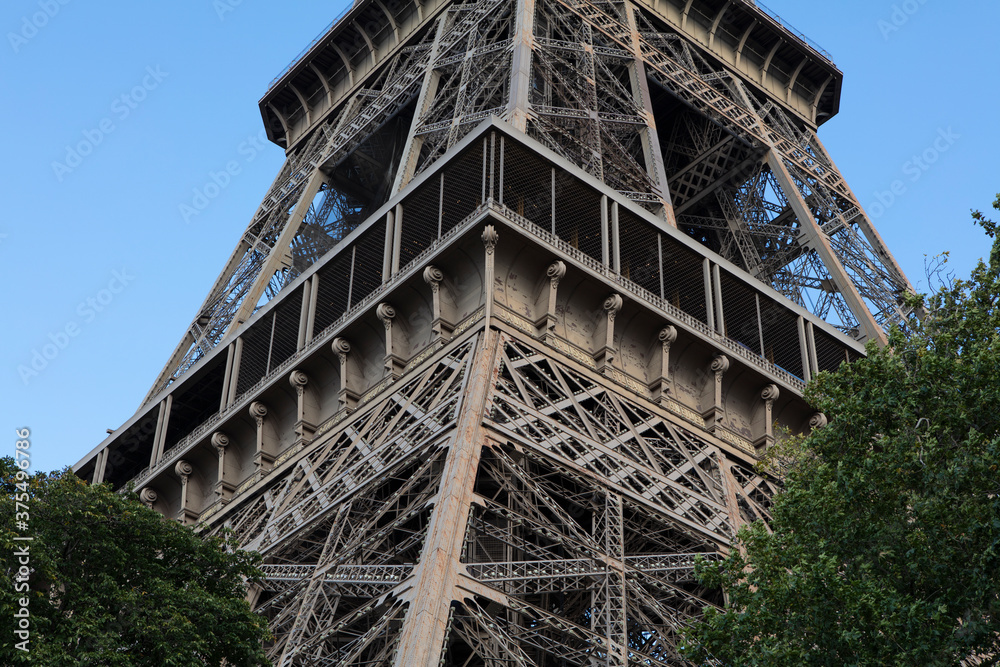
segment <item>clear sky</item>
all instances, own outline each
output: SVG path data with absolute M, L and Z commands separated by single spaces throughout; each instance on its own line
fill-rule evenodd
M 31 428 L 33 467 L 41 471 L 73 464 L 132 415 L 188 325 L 279 168 L 282 150 L 261 141 L 257 103 L 271 80 L 345 7 L 342 1 L 191 0 L 169 3 L 118 0 L 6 0 L 0 9 L 0 116 L 4 130 L 0 191 L 0 255 L 11 286 L 0 345 L 0 453 L 11 453 L 17 427 Z M 832 54 L 846 77 L 840 114 L 819 131 L 833 156 L 913 283 L 924 287 L 924 257 L 950 250 L 953 270 L 963 278 L 989 246 L 969 221 L 970 208 L 986 209 L 1000 190 L 996 26 L 1000 24 L 1000 3 L 985 0 L 767 0 L 773 10 Z M 239 170 L 201 212 L 186 221 L 180 209 L 213 181 L 211 175 L 236 161 Z M 24 372 L 47 345 L 50 358 L 36 358 L 34 375 Z M 75 157 L 67 148 L 85 145 Z

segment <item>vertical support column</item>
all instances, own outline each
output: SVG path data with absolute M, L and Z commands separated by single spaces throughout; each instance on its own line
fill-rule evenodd
M 713 292 L 711 274 L 711 263 L 706 257 L 703 262 L 704 293 L 705 297 L 708 325 L 714 329 L 716 320 L 715 319 L 713 300 Z
M 550 210 L 551 232 L 553 236 L 557 236 L 556 219 L 556 170 L 553 166 L 550 173 Z
M 171 393 L 161 402 L 157 425 L 155 432 L 150 464 L 151 467 L 160 461 L 163 455 L 166 436 L 172 404 L 173 396 Z
M 443 302 L 441 287 L 444 278 L 443 271 L 432 265 L 428 265 L 422 274 L 425 282 L 430 286 L 432 293 L 432 319 L 431 326 L 434 345 L 440 345 L 450 338 L 453 330 L 452 311 L 452 304 L 448 303 L 448 313 L 444 313 L 445 304 Z
M 616 316 L 623 306 L 623 299 L 620 294 L 615 293 L 606 298 L 603 304 L 604 315 L 598 325 L 594 345 L 596 352 L 594 356 L 598 372 L 605 373 L 609 372 L 615 357 L 614 342 L 614 325 Z
M 224 411 L 228 403 L 229 389 L 233 371 L 234 345 L 230 343 L 227 347 L 227 356 L 220 402 L 219 411 Z
M 238 380 L 241 363 L 243 346 L 243 339 L 241 335 L 234 343 L 233 371 L 230 379 L 226 407 L 232 406 L 237 397 Z
M 722 294 L 720 269 L 717 264 L 713 264 L 712 267 L 715 303 L 715 312 L 716 320 L 715 327 L 717 332 L 721 335 L 726 335 L 726 330 Z
M 544 308 L 544 314 L 536 322 L 541 338 L 548 343 L 554 335 L 554 331 L 557 321 L 556 311 L 558 286 L 561 280 L 566 274 L 567 268 L 564 262 L 556 259 L 546 270 L 546 275 L 549 280 L 548 289 L 543 288 Z
M 488 171 L 489 159 L 491 154 L 488 150 L 488 138 L 483 135 L 482 144 L 482 163 L 481 186 L 481 194 L 479 202 L 479 206 L 486 202 L 488 189 L 487 181 L 489 176 L 489 169 Z
M 340 371 L 340 386 L 338 394 L 338 399 L 341 409 L 350 412 L 356 407 L 359 395 L 354 389 L 349 364 L 349 357 L 351 350 L 351 345 L 346 339 L 338 337 L 334 339 L 331 346 L 334 353 L 338 355 Z
M 803 378 L 806 382 L 810 381 L 812 377 L 810 360 L 808 350 L 808 346 L 806 338 L 806 331 L 803 316 L 797 317 L 797 328 L 803 374 Z
M 300 314 L 296 350 L 300 351 L 304 348 L 306 341 L 306 329 L 309 317 L 309 310 L 312 299 L 311 296 L 312 280 L 311 277 L 303 283 L 303 294 L 300 309 Z
M 443 168 L 439 174 L 438 212 L 437 219 L 437 237 L 440 238 L 443 232 L 443 215 L 445 191 L 445 174 Z
M 488 177 L 489 181 L 488 190 L 488 200 L 491 202 L 495 200 L 496 162 L 496 142 L 497 134 L 493 130 L 490 134 L 489 168 Z M 441 230 L 439 229 L 438 237 L 441 237 Z
M 812 375 L 814 376 L 819 373 L 819 369 L 815 341 L 814 328 L 811 321 L 805 320 L 805 333 L 806 347 Z
M 511 84 L 507 116 L 508 122 L 521 132 L 526 132 L 527 117 L 529 112 L 529 98 L 531 79 L 531 63 L 534 41 L 533 33 L 535 9 L 535 0 L 515 0 L 515 25 L 513 37 L 513 49 L 511 65 Z
M 401 239 L 402 235 L 403 215 L 403 207 L 401 203 L 397 203 L 394 209 L 394 218 L 395 222 L 394 227 L 393 244 L 391 270 L 391 274 L 394 275 L 399 271 L 400 265 Z M 353 276 L 353 268 L 352 270 L 352 278 Z
M 320 278 L 318 273 L 314 273 L 311 278 L 312 286 L 310 293 L 310 298 L 308 312 L 308 318 L 306 324 L 306 331 L 305 335 L 307 343 L 314 338 L 315 322 L 317 309 L 319 285 L 320 285 Z
M 607 656 L 603 664 L 609 667 L 625 667 L 628 663 L 626 624 L 626 603 L 624 573 L 624 543 L 623 510 L 621 498 L 616 494 L 606 489 L 603 507 L 596 508 L 594 522 L 598 540 L 602 541 L 605 555 L 605 576 L 603 585 L 594 592 L 594 613 L 591 620 L 592 630 L 606 639 Z
M 256 423 L 256 444 L 254 462 L 256 470 L 263 473 L 270 471 L 277 454 L 278 439 L 272 424 L 266 418 L 269 409 L 261 402 L 255 401 L 250 406 L 249 413 Z
M 211 438 L 211 443 L 216 451 L 218 459 L 218 466 L 217 479 L 214 491 L 217 498 L 224 504 L 228 503 L 235 491 L 235 486 L 231 481 L 230 475 L 227 475 L 227 463 L 226 450 L 230 443 L 228 435 L 220 431 L 216 431 Z
M 774 444 L 773 423 L 773 405 L 780 395 L 778 387 L 773 384 L 768 384 L 762 390 L 760 395 L 762 406 L 755 416 L 753 424 L 753 431 L 756 436 L 753 443 L 759 454 Z
M 396 379 L 402 375 L 404 365 L 403 360 L 397 353 L 397 345 L 394 339 L 394 330 L 393 321 L 396 316 L 396 312 L 390 304 L 383 302 L 377 306 L 376 313 L 383 324 L 385 332 L 384 376 Z
M 704 392 L 703 399 L 705 407 L 702 412 L 706 428 L 714 433 L 724 420 L 722 389 L 723 376 L 730 366 L 730 361 L 726 355 L 720 354 L 713 358 L 708 370 L 710 378 Z
M 504 191 L 505 153 L 505 136 L 501 133 L 500 138 L 499 167 L 498 191 L 498 201 L 501 206 L 504 204 L 504 199 L 503 195 Z
M 451 602 L 465 595 L 456 589 L 460 570 L 459 557 L 463 547 L 479 461 L 485 438 L 481 425 L 487 405 L 488 392 L 496 380 L 496 353 L 498 333 L 487 326 L 481 338 L 472 363 L 458 422 L 451 442 L 434 511 L 431 517 L 421 561 L 413 573 L 414 583 L 409 594 L 410 606 L 395 655 L 395 667 L 439 667 Z
M 95 466 L 91 481 L 93 485 L 103 483 L 107 460 L 109 453 L 109 449 L 105 448 L 99 452 L 95 458 Z
M 608 199 L 607 195 L 601 195 L 601 208 L 600 212 L 601 220 L 601 240 L 602 264 L 606 267 L 610 267 L 610 238 L 608 208 Z
M 482 234 L 482 238 L 485 247 L 484 306 L 484 316 L 488 327 L 492 316 L 495 286 L 495 250 L 498 239 L 498 235 L 493 225 L 486 225 Z
M 665 299 L 665 286 L 663 258 L 663 235 L 657 232 L 658 271 L 659 281 L 659 295 L 661 299 Z
M 765 352 L 763 328 L 763 321 L 761 313 L 760 300 L 760 293 L 755 291 L 755 296 L 756 312 L 758 333 L 759 337 L 760 353 L 760 357 L 765 357 Z
M 174 471 L 181 482 L 180 507 L 176 519 L 183 525 L 189 525 L 197 521 L 198 513 L 192 510 L 190 506 L 190 478 L 193 473 L 193 467 L 187 460 L 179 460 L 174 467 Z
M 289 376 L 289 383 L 295 389 L 297 397 L 297 406 L 295 430 L 296 438 L 294 445 L 298 445 L 310 442 L 316 430 L 319 412 L 319 406 L 315 389 L 309 386 L 309 378 L 305 373 L 299 370 L 293 370 Z
M 652 355 L 651 364 L 652 377 L 649 386 L 651 399 L 662 405 L 667 399 L 670 391 L 669 382 L 669 372 L 670 348 L 677 339 L 678 335 L 677 329 L 672 325 L 667 325 L 659 332 L 657 342 L 658 350 Z
M 621 270 L 620 235 L 618 201 L 612 201 L 611 210 L 611 247 L 612 269 L 616 274 L 620 274 Z
M 383 283 L 388 281 L 391 276 L 394 272 L 394 256 L 395 240 L 396 236 L 395 231 L 395 215 L 394 210 L 389 210 L 386 215 L 386 232 L 383 262 Z

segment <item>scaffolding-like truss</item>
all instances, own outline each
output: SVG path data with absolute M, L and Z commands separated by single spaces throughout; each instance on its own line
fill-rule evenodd
M 301 271 L 339 241 L 390 195 L 400 190 L 485 118 L 498 116 L 685 231 L 764 282 L 860 340 L 882 339 L 886 327 L 906 321 L 901 298 L 911 287 L 807 121 L 750 82 L 745 71 L 721 64 L 717 57 L 644 3 L 586 0 L 473 0 L 450 3 L 403 39 L 345 95 L 292 145 L 286 162 L 191 326 L 147 396 L 147 400 L 178 378 Z M 722 31 L 732 8 L 722 8 L 714 22 Z

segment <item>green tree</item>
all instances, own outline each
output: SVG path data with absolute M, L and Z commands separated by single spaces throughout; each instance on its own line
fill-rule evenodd
M 0 647 L 0 664 L 138 666 L 267 665 L 261 645 L 267 633 L 265 621 L 251 611 L 246 600 L 246 581 L 260 578 L 258 555 L 237 550 L 231 540 L 203 537 L 145 507 L 134 495 L 114 493 L 108 485 L 87 485 L 68 470 L 61 473 L 20 475 L 13 458 L 0 459 L 1 512 L 0 533 L 5 584 L 0 599 L 0 614 L 12 619 L 21 598 L 27 598 L 30 615 L 30 639 L 27 653 L 16 647 L 21 638 L 8 634 Z M 28 544 L 29 577 L 23 582 L 17 551 Z M 15 512 L 27 505 L 28 528 L 15 524 Z M 14 541 L 16 535 L 34 537 L 33 542 Z M 17 590 L 18 583 L 28 583 L 26 592 Z
M 868 665 L 933 666 L 1000 663 L 1000 303 L 1000 237 L 994 241 L 989 264 L 979 263 L 970 280 L 944 284 L 932 296 L 912 298 L 927 314 L 921 321 L 910 321 L 906 334 L 894 328 L 885 349 L 869 344 L 867 358 L 818 377 L 807 389 L 807 399 L 830 418 L 830 425 L 802 439 L 791 439 L 779 453 L 786 468 L 785 489 L 774 502 L 771 533 L 760 523 L 742 530 L 737 541 L 741 548 L 720 564 L 698 568 L 704 582 L 725 589 L 728 601 L 724 611 L 708 610 L 703 621 L 688 633 L 689 654 L 700 664 L 736 666 Z M 973 216 L 992 238 L 998 226 L 977 211 Z

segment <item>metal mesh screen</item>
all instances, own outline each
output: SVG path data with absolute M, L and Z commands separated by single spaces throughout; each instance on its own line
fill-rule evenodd
M 269 372 L 278 366 L 294 354 L 297 350 L 298 330 L 300 321 L 303 292 L 301 287 L 282 301 L 275 309 L 275 318 L 273 339 L 271 344 L 270 361 L 267 371 Z
M 240 396 L 257 383 L 266 373 L 273 319 L 273 313 L 249 328 L 242 336 L 243 343 L 237 384 L 236 395 Z
M 621 272 L 622 276 L 636 283 L 653 294 L 662 296 L 661 289 L 659 234 L 652 226 L 625 209 L 619 207 L 619 224 Z
M 175 444 L 214 414 L 219 411 L 223 385 L 225 379 L 226 355 L 218 355 L 206 370 L 199 372 L 198 376 L 174 393 L 164 444 L 164 452 Z
M 761 319 L 764 341 L 765 358 L 769 361 L 791 373 L 800 379 L 804 378 L 800 343 L 797 324 L 798 317 L 793 313 L 769 298 L 761 296 Z
M 557 236 L 599 262 L 602 260 L 601 243 L 601 197 L 599 193 L 565 172 L 557 171 L 555 182 L 555 229 Z
M 506 141 L 503 162 L 503 174 L 502 203 L 517 213 L 545 229 L 551 229 L 551 167 L 547 162 L 512 141 Z
M 354 245 L 355 249 L 353 284 L 351 291 L 351 306 L 354 306 L 382 284 L 382 274 L 384 254 L 386 224 L 384 220 L 380 220 L 362 234 Z M 405 211 L 404 213 L 404 230 L 405 228 Z
M 676 307 L 707 324 L 707 315 L 702 257 L 669 237 L 663 236 L 663 260 L 664 298 Z
M 756 354 L 763 356 L 758 317 L 757 302 L 757 292 L 744 283 L 725 271 L 720 272 L 723 311 L 725 323 L 725 334 L 730 338 L 740 343 Z
M 454 160 L 449 163 L 444 172 L 445 183 L 443 204 L 442 233 L 447 232 L 468 216 L 482 203 L 483 177 L 483 146 L 481 141 L 477 141 Z
M 847 347 L 838 342 L 834 337 L 814 326 L 813 330 L 818 367 L 820 371 L 835 371 L 844 362 L 849 360 Z
M 343 248 L 336 256 L 317 272 L 319 282 L 314 327 L 314 335 L 319 335 L 346 311 L 347 307 L 350 280 L 352 248 Z
M 148 412 L 125 431 L 116 443 L 111 445 L 105 470 L 104 481 L 110 481 L 115 488 L 119 488 L 138 475 L 150 460 L 159 412 L 159 406 L 154 404 Z
M 440 208 L 441 176 L 435 176 L 417 188 L 403 203 L 400 255 L 400 268 L 404 268 L 437 238 L 440 225 Z M 446 193 L 451 184 L 446 176 L 445 183 Z

